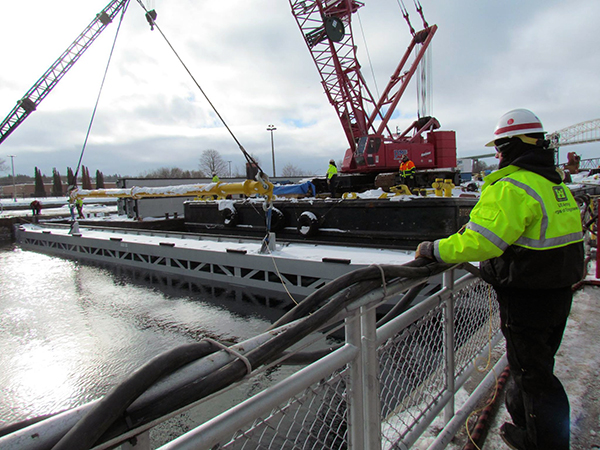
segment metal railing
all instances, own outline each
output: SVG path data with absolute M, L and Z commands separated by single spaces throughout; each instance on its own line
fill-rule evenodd
M 376 329 L 375 300 L 350 311 L 345 319 L 346 342 L 341 348 L 264 391 L 165 445 L 161 449 L 304 449 L 342 448 L 365 449 L 409 449 L 442 411 L 449 426 L 430 448 L 444 448 L 464 420 L 451 420 L 455 415 L 454 395 L 475 370 L 477 359 L 488 354 L 501 338 L 494 292 L 489 286 L 470 274 L 453 283 L 454 269 L 444 274 L 444 285 L 441 290 L 381 327 Z M 485 395 L 486 389 L 481 389 L 476 395 Z M 497 366 L 507 365 L 503 358 Z M 488 363 L 487 372 L 494 373 Z
M 492 368 L 491 351 L 501 340 L 495 294 L 489 285 L 458 267 L 445 266 L 427 276 L 397 278 L 386 283 L 382 267 L 378 287 L 371 279 L 369 287 L 329 319 L 324 328 L 329 330 L 339 323 L 345 337 L 336 349 L 253 396 L 170 441 L 152 442 L 153 427 L 193 408 L 220 401 L 221 391 L 202 399 L 191 399 L 190 404 L 142 424 L 125 419 L 130 425 L 128 431 L 96 445 L 95 449 L 112 448 L 120 443 L 122 448 L 149 449 L 160 445 L 163 450 L 202 449 L 408 449 L 423 435 L 435 418 L 443 414 L 446 425 L 428 449 L 444 449 L 481 397 L 488 394 L 495 381 L 494 372 L 499 374 L 507 363 L 504 357 Z M 195 383 L 241 359 L 251 371 L 251 352 L 259 346 L 269 344 L 303 320 L 298 319 L 188 365 L 172 375 L 181 383 Z M 100 401 L 96 401 L 55 416 L 0 438 L 0 447 L 8 449 L 32 449 L 51 448 L 83 416 Z M 135 416 L 136 403 L 158 405 L 175 390 L 173 381 L 163 379 L 134 402 L 126 412 Z M 472 394 L 464 407 L 456 412 L 455 394 L 475 372 L 482 372 L 481 358 L 487 360 L 485 379 Z M 421 291 L 405 312 L 384 321 L 376 308 L 389 304 L 390 299 L 402 301 L 414 288 Z M 304 348 L 325 335 L 321 332 L 307 335 L 308 343 L 296 342 L 296 350 Z M 263 367 L 271 368 L 280 364 L 287 354 Z M 260 369 L 255 369 L 244 381 L 252 383 Z M 457 273 L 465 274 L 456 280 Z

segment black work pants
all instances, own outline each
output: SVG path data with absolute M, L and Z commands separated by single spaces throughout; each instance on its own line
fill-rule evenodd
M 338 176 L 337 175 L 333 175 L 329 180 L 328 178 L 328 184 L 330 191 L 331 197 L 335 197 L 336 195 L 336 191 L 337 185 L 338 179 L 337 181 Z
M 402 183 L 406 185 L 409 189 L 413 189 L 415 186 L 415 180 L 413 176 L 402 176 L 401 179 L 402 179 Z
M 567 395 L 560 381 L 553 373 L 556 353 L 560 345 L 572 303 L 572 291 L 570 287 L 556 289 L 536 290 L 505 288 L 496 288 L 500 308 L 501 328 L 506 340 L 507 354 L 511 375 L 506 391 L 506 405 L 515 425 L 525 428 L 531 448 L 543 450 L 568 450 L 570 434 L 570 409 Z

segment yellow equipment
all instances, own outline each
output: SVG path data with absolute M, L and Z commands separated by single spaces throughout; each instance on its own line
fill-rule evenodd
M 153 187 L 134 187 L 123 189 L 101 189 L 87 190 L 76 188 L 70 191 L 69 196 L 72 201 L 81 198 L 118 197 L 119 198 L 131 198 L 136 199 L 156 197 L 187 197 L 191 196 L 217 198 L 225 198 L 229 195 L 240 194 L 248 196 L 259 195 L 267 197 L 269 203 L 273 195 L 273 184 L 268 181 L 257 181 L 247 180 L 243 182 L 233 183 L 216 182 L 216 183 Z

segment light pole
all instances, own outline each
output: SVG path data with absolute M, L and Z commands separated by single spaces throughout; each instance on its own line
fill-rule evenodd
M 273 177 L 276 177 L 275 161 L 274 148 L 273 131 L 277 130 L 276 129 L 275 125 L 269 124 L 271 125 L 268 125 L 267 131 L 270 131 L 271 135 L 272 158 L 273 170 Z
M 14 164 L 14 159 L 15 155 L 6 155 L 11 158 L 12 175 L 13 187 L 13 201 L 16 202 L 16 185 L 15 181 Z
M 231 169 L 231 162 L 233 161 L 228 160 L 230 161 L 227 161 L 229 165 L 229 178 L 233 177 L 232 176 Z

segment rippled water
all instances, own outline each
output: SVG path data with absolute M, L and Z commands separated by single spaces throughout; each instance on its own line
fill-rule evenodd
M 248 338 L 265 330 L 273 319 L 284 312 L 270 308 L 250 307 L 226 296 L 235 309 L 225 307 L 229 302 L 211 295 L 211 290 L 159 288 L 122 272 L 22 250 L 17 247 L 0 247 L 0 426 L 25 419 L 59 411 L 90 401 L 105 393 L 128 373 L 162 351 L 209 336 L 223 342 L 234 342 Z

